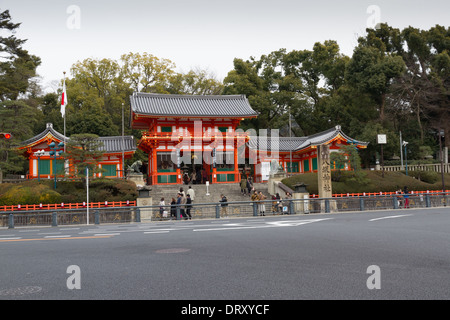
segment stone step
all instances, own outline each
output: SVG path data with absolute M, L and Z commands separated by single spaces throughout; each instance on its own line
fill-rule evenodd
M 189 186 L 195 191 L 195 203 L 214 203 L 220 201 L 220 195 L 224 194 L 227 198 L 229 202 L 238 201 L 248 201 L 250 196 L 242 194 L 239 184 L 235 183 L 233 184 L 213 184 L 208 186 L 208 191 L 209 195 L 207 195 L 207 190 L 206 185 L 164 185 L 151 186 L 150 196 L 153 198 L 153 203 L 158 202 L 163 196 L 166 202 L 171 200 L 172 197 L 176 199 L 177 194 L 182 187 L 185 192 L 189 189 Z M 269 198 L 267 183 L 255 183 L 254 186 L 255 190 L 261 191 Z

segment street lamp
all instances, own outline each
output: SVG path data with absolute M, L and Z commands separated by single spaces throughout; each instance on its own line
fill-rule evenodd
M 56 160 L 63 152 L 64 147 L 64 143 L 62 142 L 61 142 L 56 146 L 55 142 L 53 142 L 49 144 L 49 146 L 51 150 L 49 154 L 51 155 L 49 156 L 54 156 L 53 168 L 54 180 L 54 188 L 56 191 Z
M 44 155 L 45 154 L 45 150 L 43 149 L 41 150 L 39 150 L 34 153 L 35 157 L 36 156 L 38 160 L 37 171 L 38 178 L 38 182 L 40 182 L 40 174 L 39 170 L 40 162 L 40 157 Z
M 405 171 L 406 175 L 408 175 L 407 160 L 407 146 L 408 142 L 404 141 L 402 142 L 404 143 L 402 143 L 404 147 L 405 159 Z

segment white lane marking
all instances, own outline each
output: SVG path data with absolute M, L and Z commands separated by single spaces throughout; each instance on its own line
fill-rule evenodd
M 120 235 L 120 233 L 102 233 L 98 234 L 94 234 L 94 236 L 111 236 Z
M 20 237 L 10 237 L 8 238 L 0 238 L 0 242 L 2 240 L 12 240 L 23 239 Z
M 283 221 L 267 222 L 263 225 L 255 226 L 240 226 L 232 227 L 212 228 L 196 229 L 192 230 L 195 232 L 206 231 L 217 231 L 230 230 L 253 229 L 266 228 L 281 227 L 298 226 L 311 223 L 327 220 L 331 219 L 333 218 L 326 218 L 322 219 L 303 220 L 291 221 Z
M 154 234 L 159 233 L 157 234 L 162 233 L 168 233 L 171 231 L 148 231 L 146 232 L 142 232 L 145 234 Z
M 53 236 L 46 236 L 43 238 L 64 238 L 71 237 L 71 235 L 57 235 Z
M 412 214 L 403 214 L 405 215 L 400 215 L 388 216 L 377 218 L 371 219 L 369 220 L 370 222 L 375 221 L 386 219 L 389 219 L 403 217 L 412 216 Z

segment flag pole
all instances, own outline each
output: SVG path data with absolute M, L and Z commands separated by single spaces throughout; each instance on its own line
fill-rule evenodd
M 65 115 L 66 113 L 64 109 L 64 116 L 63 114 L 64 124 L 64 154 L 66 151 L 66 119 Z M 65 71 L 63 72 L 64 76 L 64 89 L 65 87 L 65 76 L 66 72 Z M 64 91 L 64 95 L 66 94 Z M 63 98 L 66 99 L 66 97 Z M 64 102 L 65 101 L 61 102 L 64 103 Z

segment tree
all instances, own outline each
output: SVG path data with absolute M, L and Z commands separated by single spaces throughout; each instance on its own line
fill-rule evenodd
M 30 79 L 36 76 L 36 68 L 42 63 L 39 57 L 31 55 L 21 47 L 27 40 L 22 40 L 15 37 L 14 34 L 21 24 L 11 22 L 11 17 L 8 9 L 0 13 L 0 31 L 12 33 L 9 37 L 0 36 L 0 101 L 13 100 L 17 100 L 20 94 L 24 94 L 27 90 L 30 84 Z
M 101 169 L 98 168 L 98 161 L 103 155 L 101 148 L 103 145 L 98 136 L 94 134 L 73 134 L 67 142 L 66 147 L 66 153 L 62 154 L 64 158 L 70 158 L 75 169 L 76 175 L 80 176 L 84 180 L 86 176 L 86 168 L 90 168 L 89 169 L 90 174 L 99 173 Z
M 369 94 L 378 107 L 380 121 L 385 121 L 385 114 L 386 96 L 389 91 L 390 85 L 393 79 L 401 75 L 405 69 L 405 65 L 401 56 L 391 52 L 395 46 L 385 38 L 386 29 L 390 28 L 383 23 L 380 28 L 375 30 L 367 29 L 368 34 L 366 38 L 362 37 L 358 39 L 359 44 L 355 49 L 347 67 L 346 74 L 346 79 L 348 83 L 356 88 L 361 92 Z

